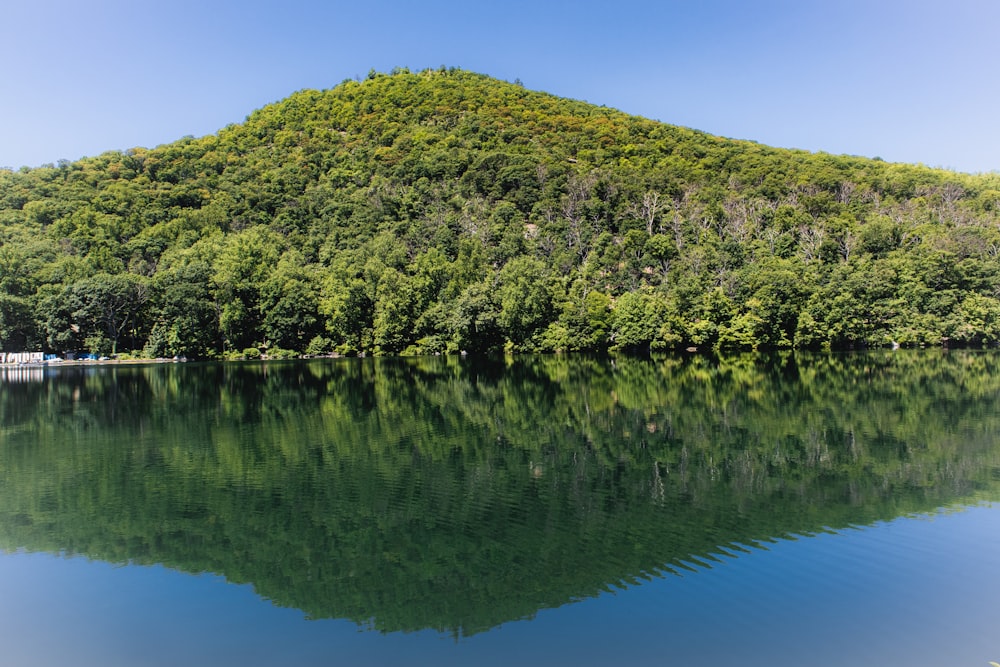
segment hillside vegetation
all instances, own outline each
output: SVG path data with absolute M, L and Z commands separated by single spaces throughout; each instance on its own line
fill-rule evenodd
M 714 136 L 560 98 L 462 70 L 380 73 L 324 91 L 302 91 L 210 136 L 14 172 L 0 170 L 0 341 L 4 349 L 82 350 L 200 358 L 249 354 L 332 353 L 416 354 L 508 350 L 541 351 L 606 349 L 844 347 L 887 345 L 988 345 L 1000 341 L 1000 175 L 975 176 L 868 159 L 784 150 Z

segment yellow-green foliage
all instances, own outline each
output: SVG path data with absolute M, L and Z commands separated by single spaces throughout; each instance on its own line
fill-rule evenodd
M 379 75 L 324 91 L 302 90 L 213 135 L 41 168 L 0 172 L 0 343 L 5 348 L 83 349 L 92 346 L 202 357 L 259 345 L 303 351 L 318 337 L 340 350 L 386 354 L 414 351 L 715 347 L 723 349 L 891 345 L 990 345 L 999 342 L 1000 175 L 970 175 L 853 157 L 783 150 L 727 139 L 541 93 L 472 73 L 442 69 Z M 80 281 L 130 275 L 134 294 L 81 297 Z M 642 316 L 627 295 L 642 294 Z

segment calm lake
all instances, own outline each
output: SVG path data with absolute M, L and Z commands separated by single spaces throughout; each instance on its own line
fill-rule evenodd
M 720 360 L 697 356 L 348 359 L 291 362 L 0 369 L 0 664 L 24 666 L 333 665 L 677 665 L 983 667 L 1000 659 L 1000 353 L 930 350 L 836 355 L 743 356 Z

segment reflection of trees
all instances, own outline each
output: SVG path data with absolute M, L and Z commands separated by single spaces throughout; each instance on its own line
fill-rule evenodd
M 995 495 L 1000 419 L 995 410 L 998 356 L 987 353 L 910 352 L 839 356 L 712 359 L 693 357 L 626 358 L 534 357 L 487 361 L 452 358 L 317 361 L 308 363 L 61 369 L 40 382 L 6 383 L 0 393 L 0 546 L 77 553 L 116 562 L 163 563 L 186 570 L 219 572 L 236 582 L 252 582 L 263 596 L 318 617 L 346 617 L 385 630 L 432 628 L 469 633 L 702 559 L 733 545 L 861 523 Z

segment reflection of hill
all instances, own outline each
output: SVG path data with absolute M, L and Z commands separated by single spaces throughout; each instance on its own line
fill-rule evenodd
M 114 562 L 161 563 L 184 570 L 218 572 L 235 582 L 252 582 L 261 595 L 316 617 L 344 617 L 387 631 L 427 628 L 469 633 L 717 554 L 730 546 L 861 523 L 996 495 L 1000 466 L 997 357 L 989 353 L 908 353 L 714 362 L 702 358 L 608 359 L 542 357 L 490 362 L 451 359 L 330 361 L 276 365 L 189 365 L 60 372 L 43 381 L 0 386 L 0 547 L 77 553 Z

